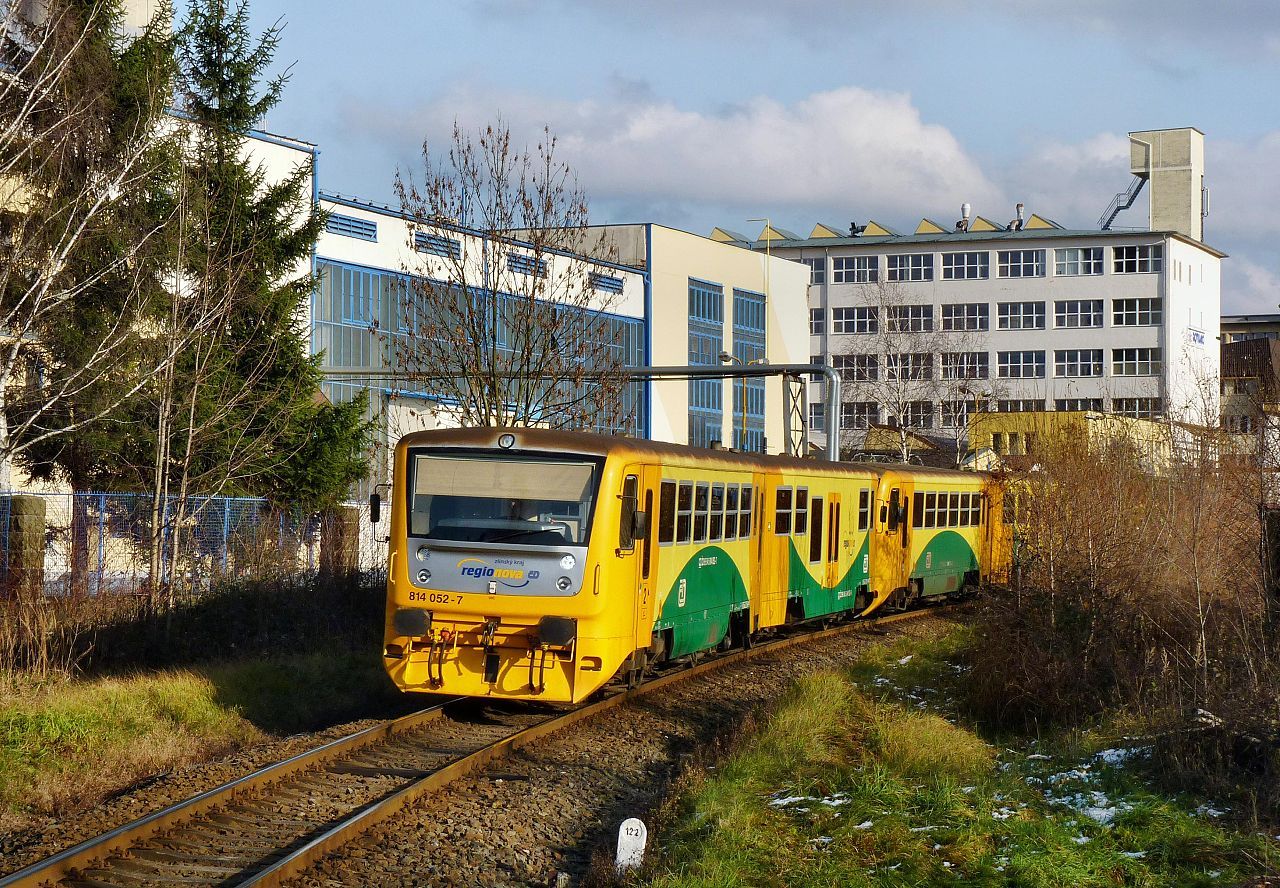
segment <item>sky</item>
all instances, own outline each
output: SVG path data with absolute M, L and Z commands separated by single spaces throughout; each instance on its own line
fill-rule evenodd
M 716 224 L 755 237 L 762 217 L 804 235 L 818 220 L 841 228 L 870 219 L 910 232 L 923 216 L 950 226 L 964 202 L 997 223 L 1013 219 L 1015 203 L 1069 227 L 1094 228 L 1113 195 L 1129 186 L 1127 132 L 1194 125 L 1206 134 L 1206 182 L 1212 195 L 1204 242 L 1231 255 L 1223 264 L 1223 313 L 1276 312 L 1280 292 L 1280 0 L 1167 0 L 1155 5 L 1124 0 L 895 0 L 891 3 L 736 0 L 307 0 L 250 0 L 255 28 L 285 22 L 277 60 L 290 79 L 283 99 L 263 128 L 319 144 L 321 188 L 392 205 L 395 171 L 422 171 L 422 147 L 446 148 L 455 122 L 472 131 L 501 117 L 517 143 L 533 147 L 546 126 L 589 197 L 593 222 L 655 222 L 707 235 Z M 1115 226 L 1147 226 L 1142 199 Z

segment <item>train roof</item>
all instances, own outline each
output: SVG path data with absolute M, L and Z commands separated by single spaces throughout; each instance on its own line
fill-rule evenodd
M 692 447 L 629 437 L 523 427 L 519 428 L 495 428 L 443 429 L 412 433 L 403 437 L 398 446 L 446 446 L 498 448 L 498 438 L 507 432 L 516 436 L 515 450 L 550 450 L 588 455 L 604 456 L 626 454 L 640 457 L 653 456 L 665 461 L 676 459 L 697 461 L 741 469 L 759 467 L 796 471 L 831 470 L 863 477 L 882 477 L 889 473 L 941 481 L 974 478 L 988 473 L 948 469 L 923 468 L 904 464 L 836 462 L 777 455 L 768 455 Z

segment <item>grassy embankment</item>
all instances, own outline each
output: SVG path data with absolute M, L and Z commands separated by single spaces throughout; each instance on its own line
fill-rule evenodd
M 1228 820 L 1201 799 L 1159 793 L 1143 772 L 1143 751 L 1100 731 L 1020 740 L 1004 736 L 997 747 L 962 725 L 950 701 L 964 673 L 950 661 L 958 640 L 954 637 L 933 645 L 910 643 L 879 648 L 852 672 L 819 674 L 798 683 L 777 707 L 720 762 L 691 772 L 660 818 L 659 847 L 643 878 L 661 888 L 754 885 L 852 885 L 1187 886 L 1235 884 L 1273 868 L 1277 847 Z
M 365 653 L 317 653 L 294 656 L 263 657 L 182 669 L 167 669 L 123 676 L 62 680 L 37 686 L 17 684 L 0 693 L 0 822 L 16 823 L 29 814 L 64 814 L 147 776 L 267 738 L 312 729 L 388 707 L 397 697 L 375 656 Z

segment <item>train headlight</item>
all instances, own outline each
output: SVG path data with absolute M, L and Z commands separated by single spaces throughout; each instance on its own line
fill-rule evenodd
M 561 576 L 563 577 L 558 578 L 556 582 L 556 586 L 561 592 L 567 591 L 571 588 L 572 582 L 570 578 Z
M 417 576 L 417 580 L 421 585 L 429 582 L 432 575 L 430 571 L 426 569 L 418 570 Z
M 430 549 L 426 546 L 420 546 L 417 550 L 416 554 L 418 559 L 422 561 L 428 560 L 430 556 Z
M 560 561 L 561 568 L 566 571 L 572 570 L 576 565 L 576 557 L 572 554 L 565 554 Z

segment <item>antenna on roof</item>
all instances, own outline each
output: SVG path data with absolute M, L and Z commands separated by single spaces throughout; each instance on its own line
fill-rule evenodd
M 968 231 L 970 222 L 971 206 L 968 202 L 964 202 L 961 208 L 962 219 L 956 223 L 956 231 Z

